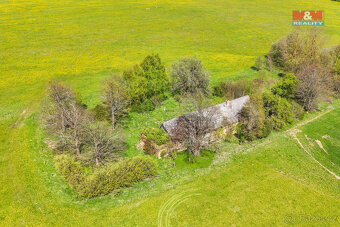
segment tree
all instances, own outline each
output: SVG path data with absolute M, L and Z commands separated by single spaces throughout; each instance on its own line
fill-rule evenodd
M 122 114 L 124 110 L 125 110 L 129 103 L 130 99 L 129 93 L 128 93 L 126 81 L 124 81 L 121 77 L 117 75 L 113 75 L 110 79 L 106 81 L 104 88 L 104 95 L 105 103 L 107 106 L 109 110 L 111 118 L 111 122 L 113 130 L 115 128 L 116 120 L 117 116 Z
M 294 118 L 294 114 L 292 110 L 292 107 L 288 100 L 276 94 L 272 94 L 271 92 L 264 92 L 262 97 L 264 105 L 265 112 L 266 114 L 266 118 L 270 119 L 273 129 L 277 130 L 283 128 L 287 123 L 291 123 L 292 122 Z
M 71 120 L 70 115 L 71 105 L 78 102 L 78 101 L 74 92 L 71 88 L 55 81 L 51 81 L 47 89 L 49 100 L 45 103 L 47 108 L 42 109 L 46 112 L 45 118 L 48 128 L 54 130 L 60 130 L 65 131 L 69 125 Z
M 299 80 L 299 86 L 297 89 L 297 99 L 301 104 L 304 108 L 304 109 L 308 111 L 312 110 L 316 108 L 316 101 L 321 95 L 326 94 L 332 90 L 330 89 L 331 83 L 330 79 L 331 79 L 329 70 L 325 68 L 320 65 L 315 64 L 313 65 L 307 65 L 303 67 L 298 71 L 297 76 Z
M 289 34 L 288 36 L 281 39 L 279 41 L 272 45 L 271 49 L 267 55 L 270 65 L 272 64 L 278 68 L 284 70 L 288 72 L 292 72 L 296 73 L 302 65 L 319 63 L 321 59 L 320 57 L 322 52 L 323 47 L 322 38 L 319 30 L 314 29 L 312 30 L 308 30 L 308 32 L 304 32 L 301 30 L 296 30 Z
M 296 90 L 298 86 L 298 80 L 293 73 L 288 73 L 290 74 L 286 74 L 272 89 L 272 93 L 275 94 L 276 94 L 282 97 L 290 99 L 294 99 L 296 95 Z
M 88 141 L 87 146 L 90 150 L 90 154 L 96 165 L 99 165 L 109 158 L 113 158 L 117 159 L 119 157 L 118 152 L 122 151 L 124 147 L 123 144 L 121 135 L 118 135 L 118 133 L 114 132 L 103 122 L 93 122 L 86 127 L 86 133 Z
M 266 118 L 265 111 L 263 107 L 263 101 L 261 97 L 256 95 L 252 95 L 250 99 L 245 105 L 242 109 L 239 115 L 239 122 L 237 136 L 241 141 L 246 140 L 252 141 L 258 138 L 262 138 L 267 136 L 270 132 L 271 128 L 266 123 Z
M 57 132 L 57 135 L 64 146 L 68 146 L 74 149 L 75 150 L 77 155 L 80 155 L 86 139 L 85 137 L 84 128 L 88 121 L 88 119 L 85 113 L 85 111 L 83 107 L 77 103 L 71 103 L 70 106 L 68 113 L 68 126 L 66 130 Z
M 162 94 L 166 91 L 168 90 L 169 84 L 169 79 L 166 73 L 165 67 L 160 58 L 158 54 L 153 54 L 147 56 L 140 65 L 140 66 L 142 70 L 142 77 L 146 78 L 147 82 L 147 95 L 146 93 L 147 98 L 150 98 L 156 95 L 158 95 Z
M 206 95 L 210 94 L 209 84 L 210 76 L 206 69 L 203 66 L 200 60 L 196 58 L 192 58 L 188 57 L 189 58 L 182 58 L 177 62 L 175 62 L 172 66 L 171 79 L 172 77 L 172 89 L 174 94 L 181 94 L 179 95 L 188 94 L 201 94 Z
M 44 107 L 44 111 L 45 127 L 51 132 L 57 136 L 62 146 L 67 146 L 75 149 L 77 155 L 80 155 L 82 147 L 84 143 L 83 131 L 83 127 L 87 119 L 85 112 L 84 106 L 81 102 L 79 97 L 75 94 L 71 88 L 62 84 L 53 81 L 49 84 L 48 91 L 49 99 Z
M 188 112 L 188 114 L 183 115 L 178 118 L 175 128 L 177 129 L 173 136 L 173 140 L 180 142 L 185 144 L 189 153 L 196 157 L 200 155 L 200 150 L 209 143 L 209 133 L 215 129 L 215 123 L 214 118 L 216 114 L 218 114 L 216 109 L 212 107 L 207 109 L 204 103 L 202 96 L 197 96 L 186 100 L 186 109 Z

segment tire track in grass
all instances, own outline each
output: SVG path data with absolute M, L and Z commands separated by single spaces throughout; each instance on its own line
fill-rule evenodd
M 157 223 L 158 221 L 158 227 L 168 227 L 171 225 L 170 220 L 173 213 L 177 207 L 189 199 L 190 197 L 197 196 L 201 195 L 201 193 L 196 193 L 197 189 L 191 189 L 193 190 L 188 190 L 172 196 L 168 199 L 162 204 L 158 213 L 158 218 Z
M 297 141 L 299 145 L 314 161 L 328 172 L 334 176 L 337 180 L 340 180 L 340 176 L 339 176 L 330 170 L 313 157 L 313 155 L 306 149 L 298 138 L 296 133 L 303 132 L 297 128 L 299 127 L 314 121 L 335 109 L 333 108 L 330 109 L 311 119 L 302 122 L 297 125 L 289 130 L 288 131 L 291 136 Z

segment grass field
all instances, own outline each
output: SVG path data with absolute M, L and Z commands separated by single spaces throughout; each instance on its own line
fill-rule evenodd
M 40 128 L 37 112 L 48 81 L 54 77 L 71 84 L 83 97 L 85 102 L 91 108 L 100 101 L 99 89 L 102 80 L 113 72 L 119 72 L 142 60 L 148 53 L 159 53 L 168 67 L 180 57 L 194 55 L 200 57 L 212 75 L 212 84 L 227 78 L 256 76 L 250 68 L 258 55 L 266 53 L 272 43 L 292 30 L 291 21 L 292 10 L 301 9 L 324 10 L 326 17 L 324 33 L 328 37 L 325 41 L 328 47 L 340 43 L 340 3 L 328 0 L 314 1 L 258 1 L 205 0 L 189 1 L 61 1 L 0 1 L 0 63 L 1 76 L 0 89 L 0 226 L 27 225 L 31 226 L 56 225 L 167 226 L 222 226 L 237 223 L 241 226 L 254 225 L 280 225 L 300 222 L 299 216 L 324 217 L 340 216 L 340 182 L 312 160 L 288 132 L 273 133 L 269 138 L 240 146 L 235 144 L 224 144 L 209 168 L 171 168 L 171 161 L 160 161 L 160 176 L 154 180 L 142 182 L 115 197 L 111 195 L 91 200 L 83 200 L 77 196 L 55 170 L 50 153 L 43 142 L 44 136 Z M 299 127 L 298 138 L 320 163 L 340 175 L 340 102 L 333 103 L 334 109 L 316 120 Z M 137 141 L 140 128 L 156 125 L 166 119 L 176 116 L 177 104 L 171 99 L 165 102 L 166 112 L 162 107 L 149 114 L 132 114 L 127 125 L 130 132 L 128 155 L 132 156 L 140 152 L 132 146 Z M 322 224 L 335 226 L 340 223 L 331 221 Z M 320 141 L 327 152 L 321 149 L 316 140 Z M 304 225 L 321 225 L 304 221 Z M 314 113 L 306 117 L 312 118 L 321 113 Z

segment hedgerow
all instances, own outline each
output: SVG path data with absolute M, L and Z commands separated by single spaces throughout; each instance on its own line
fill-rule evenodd
M 157 166 L 156 161 L 149 157 L 139 156 L 113 164 L 97 170 L 92 175 L 86 175 L 84 169 L 79 161 L 77 161 L 72 157 L 68 155 L 60 155 L 55 157 L 55 163 L 57 168 L 73 189 L 79 193 L 82 197 L 91 198 L 104 195 L 113 192 L 118 193 L 120 188 L 130 186 L 137 182 L 149 177 L 153 177 L 157 175 Z

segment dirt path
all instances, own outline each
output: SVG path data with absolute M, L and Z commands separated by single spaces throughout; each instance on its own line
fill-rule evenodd
M 313 118 L 302 122 L 298 124 L 292 128 L 288 130 L 288 133 L 297 141 L 300 146 L 314 161 L 328 172 L 334 176 L 337 180 L 340 180 L 340 177 L 336 174 L 323 165 L 313 157 L 313 155 L 306 149 L 298 138 L 296 133 L 303 132 L 297 128 L 304 125 L 305 125 L 316 120 L 326 114 L 335 109 L 333 108 L 330 109 Z

